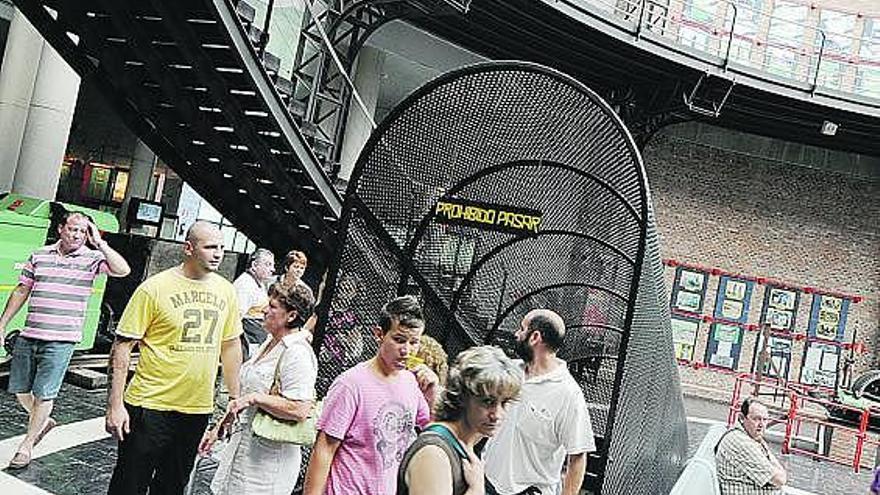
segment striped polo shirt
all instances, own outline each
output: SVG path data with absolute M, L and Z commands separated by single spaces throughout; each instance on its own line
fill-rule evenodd
M 20 335 L 38 340 L 72 342 L 81 341 L 87 303 L 91 293 L 94 280 L 98 275 L 109 271 L 105 256 L 100 251 L 89 249 L 85 245 L 66 255 L 61 255 L 58 242 L 44 247 L 34 252 L 22 269 L 19 282 L 31 289 L 25 326 Z

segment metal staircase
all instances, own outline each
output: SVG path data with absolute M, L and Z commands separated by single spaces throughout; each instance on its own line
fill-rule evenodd
M 171 4 L 162 1 L 100 0 L 93 2 L 67 2 L 59 0 L 16 0 L 16 5 L 82 78 L 95 84 L 131 129 L 183 178 L 256 243 L 281 251 L 296 247 L 308 250 L 312 259 L 321 265 L 334 239 L 342 200 L 288 111 L 290 82 L 280 78 L 260 32 L 240 21 L 234 4 L 226 0 L 181 0 Z

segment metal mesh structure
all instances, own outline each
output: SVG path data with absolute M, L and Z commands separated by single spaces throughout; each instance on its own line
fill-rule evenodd
M 601 452 L 588 463 L 592 488 L 606 494 L 629 493 L 635 485 L 643 494 L 667 493 L 680 469 L 686 444 L 684 414 L 673 357 L 668 309 L 644 169 L 631 137 L 611 109 L 589 89 L 561 73 L 536 65 L 514 62 L 480 64 L 444 75 L 412 94 L 388 116 L 363 149 L 346 195 L 338 257 L 331 265 L 316 338 L 320 363 L 319 394 L 324 395 L 333 377 L 376 352 L 376 342 L 370 331 L 384 302 L 397 295 L 409 292 L 420 296 L 427 315 L 427 333 L 441 341 L 451 358 L 470 345 L 494 343 L 510 351 L 514 332 L 527 311 L 544 306 L 562 314 L 568 329 L 561 354 L 585 392 Z M 439 214 L 442 204 L 478 205 L 482 213 L 457 224 Z M 514 210 L 540 220 L 534 228 L 498 227 Z

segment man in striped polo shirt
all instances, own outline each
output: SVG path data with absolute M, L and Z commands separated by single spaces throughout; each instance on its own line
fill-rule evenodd
M 25 326 L 16 342 L 10 367 L 9 392 L 15 393 L 20 403 L 30 413 L 27 432 L 9 466 L 12 470 L 29 465 L 33 448 L 56 423 L 50 416 L 54 400 L 57 395 L 76 343 L 81 340 L 86 307 L 96 276 L 103 273 L 116 277 L 129 275 L 130 269 L 124 258 L 101 239 L 99 230 L 87 216 L 78 212 L 66 212 L 58 227 L 59 240 L 32 253 L 22 270 L 18 285 L 11 294 L 0 319 L 0 346 L 4 343 L 7 324 L 27 301 L 28 309 Z M 98 249 L 91 249 L 85 245 L 87 241 Z

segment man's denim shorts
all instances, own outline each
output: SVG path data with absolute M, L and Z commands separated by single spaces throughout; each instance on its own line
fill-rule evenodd
M 16 340 L 10 365 L 10 372 L 8 389 L 9 393 L 26 393 L 31 392 L 37 398 L 43 400 L 52 400 L 56 398 L 59 391 L 75 346 L 72 342 L 43 341 L 20 336 Z

